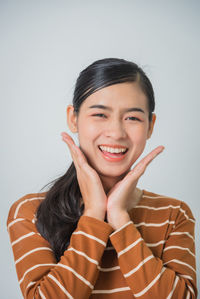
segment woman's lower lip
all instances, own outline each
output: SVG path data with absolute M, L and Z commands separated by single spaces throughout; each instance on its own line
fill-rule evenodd
M 101 151 L 100 149 L 100 151 L 104 159 L 111 162 L 116 162 L 120 161 L 124 159 L 126 155 L 126 153 L 124 154 L 116 155 L 105 151 Z

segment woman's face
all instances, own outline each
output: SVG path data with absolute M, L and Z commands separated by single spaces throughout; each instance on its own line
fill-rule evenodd
M 79 139 L 80 147 L 85 155 L 89 163 L 100 175 L 112 177 L 120 177 L 127 172 L 142 153 L 145 147 L 146 141 L 150 136 L 152 131 L 155 120 L 155 114 L 151 125 L 148 119 L 149 115 L 147 99 L 140 87 L 137 83 L 121 83 L 106 87 L 90 95 L 82 104 L 78 115 L 75 119 L 75 123 Z M 127 151 L 124 153 L 112 153 L 117 148 L 119 152 L 121 149 Z

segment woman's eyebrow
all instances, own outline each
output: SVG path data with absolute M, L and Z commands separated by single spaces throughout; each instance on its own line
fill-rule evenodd
M 132 108 L 123 109 L 123 112 L 130 112 L 135 111 L 145 113 L 144 110 L 140 109 L 142 108 L 134 107 L 130 107 Z M 93 106 L 89 106 L 89 108 L 97 108 L 111 111 L 113 110 L 112 108 L 107 106 L 101 105 L 91 105 Z

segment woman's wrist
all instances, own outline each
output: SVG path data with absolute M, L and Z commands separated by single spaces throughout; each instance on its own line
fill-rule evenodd
M 108 223 L 112 226 L 115 231 L 124 225 L 128 222 L 130 221 L 130 217 L 127 211 L 125 210 L 112 210 L 112 212 L 111 213 L 107 212 L 107 217 Z
M 85 211 L 84 209 L 83 216 L 87 216 L 95 218 L 99 220 L 104 221 L 105 217 L 105 211 L 103 211 L 95 209 L 86 209 Z

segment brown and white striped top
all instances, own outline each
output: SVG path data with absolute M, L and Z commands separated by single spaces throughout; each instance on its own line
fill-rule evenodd
M 132 220 L 116 231 L 107 223 L 88 216 L 81 216 L 77 228 L 72 234 L 69 246 L 57 264 L 50 245 L 38 232 L 35 225 L 35 213 L 38 206 L 45 197 L 45 193 L 29 194 L 15 202 L 10 209 L 7 221 L 7 226 L 12 247 L 19 284 L 24 298 L 45 298 L 52 299 L 71 298 L 80 299 L 84 298 L 104 299 L 139 298 L 143 299 L 152 298 L 197 298 L 194 229 L 195 221 L 190 208 L 182 201 L 143 190 L 143 195 L 137 206 L 128 212 Z

